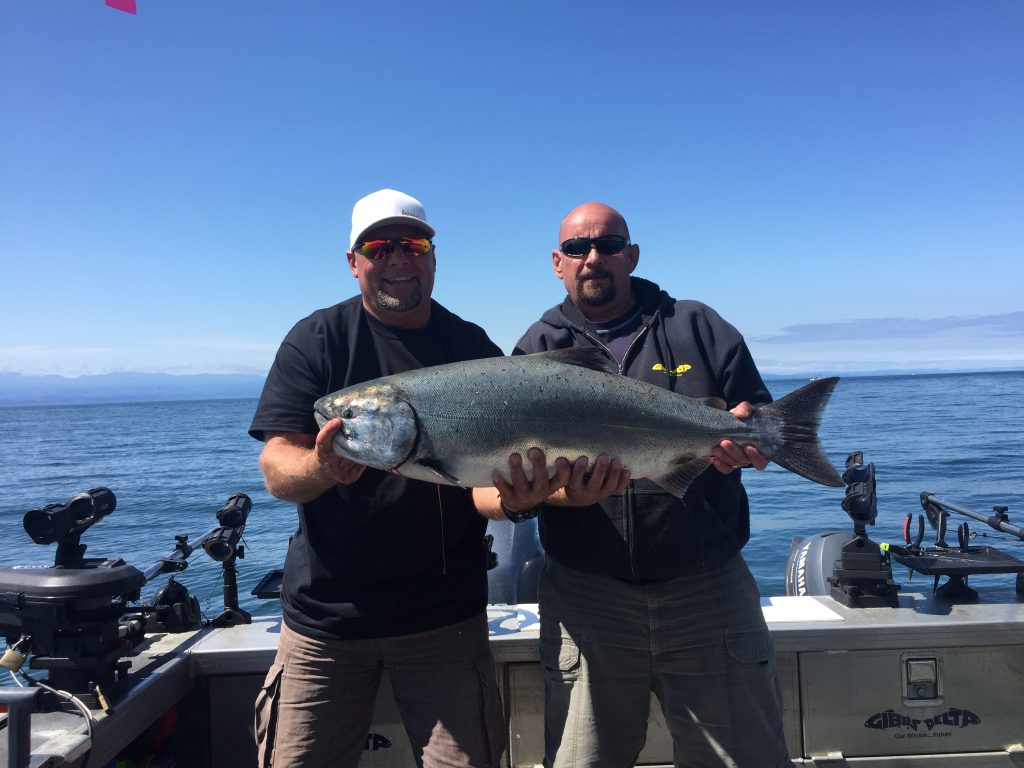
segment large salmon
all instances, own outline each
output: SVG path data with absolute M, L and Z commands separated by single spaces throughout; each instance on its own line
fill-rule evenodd
M 544 450 L 551 474 L 556 457 L 618 457 L 634 479 L 649 478 L 681 499 L 694 479 L 711 465 L 710 452 L 724 438 L 757 447 L 763 456 L 802 476 L 827 486 L 842 486 L 842 480 L 824 454 L 816 436 L 821 413 L 839 378 L 818 379 L 773 403 L 757 407 L 750 418 L 741 422 L 718 403 L 718 407 L 619 374 L 604 354 L 596 348 L 576 348 L 518 356 L 488 358 L 419 369 L 358 384 L 318 399 L 314 412 L 320 426 L 338 416 L 344 423 L 333 444 L 337 454 L 359 463 L 418 479 L 468 487 L 492 485 L 495 472 L 508 477 L 508 456 L 515 451 L 525 457 L 532 446 Z

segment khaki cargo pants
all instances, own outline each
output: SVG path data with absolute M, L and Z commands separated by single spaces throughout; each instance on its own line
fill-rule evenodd
M 488 638 L 485 613 L 454 625 L 407 636 L 362 640 L 327 640 L 300 635 L 283 625 L 277 654 L 255 703 L 255 728 L 260 768 L 347 768 L 356 766 L 366 745 L 382 671 L 387 668 L 395 698 L 418 766 L 429 768 L 497 768 L 506 743 L 506 731 Z

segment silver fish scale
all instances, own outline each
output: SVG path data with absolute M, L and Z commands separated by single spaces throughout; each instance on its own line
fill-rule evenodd
M 416 412 L 420 437 L 414 453 L 401 468 L 402 474 L 436 480 L 408 464 L 421 458 L 435 463 L 465 486 L 489 486 L 495 473 L 507 474 L 507 458 L 513 451 L 525 456 L 531 447 L 543 448 L 552 471 L 554 459 L 562 455 L 572 461 L 583 454 L 593 459 L 602 453 L 619 458 L 635 478 L 663 475 L 688 458 L 706 455 L 725 437 L 757 443 L 752 429 L 728 413 L 714 409 L 698 401 L 629 378 L 554 361 L 522 357 L 492 358 L 409 372 L 392 379 Z

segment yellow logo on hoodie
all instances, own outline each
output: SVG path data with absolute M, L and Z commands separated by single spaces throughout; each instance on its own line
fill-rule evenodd
M 665 365 L 661 363 L 657 363 L 652 366 L 652 371 L 661 371 L 666 373 L 671 376 L 678 376 L 683 374 L 693 367 L 689 364 L 681 364 L 671 370 L 667 369 Z

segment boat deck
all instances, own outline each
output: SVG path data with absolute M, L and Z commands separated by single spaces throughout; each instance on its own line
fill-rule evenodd
M 783 691 L 786 737 L 796 764 L 877 766 L 960 765 L 985 766 L 1024 765 L 1024 730 L 1017 706 L 1024 684 L 1024 605 L 1012 590 L 988 589 L 974 605 L 948 605 L 921 593 L 901 594 L 899 608 L 849 608 L 827 597 L 772 597 L 762 601 L 776 650 Z M 112 694 L 112 711 L 98 711 L 90 750 L 82 717 L 68 713 L 34 714 L 31 719 L 31 756 L 25 765 L 38 766 L 105 766 L 165 711 L 177 704 L 178 730 L 174 738 L 179 765 L 229 767 L 255 765 L 251 718 L 252 700 L 275 654 L 281 618 L 265 617 L 235 627 L 149 636 L 137 652 L 125 688 Z M 509 723 L 508 766 L 537 765 L 541 760 L 543 686 L 537 652 L 538 625 L 536 605 L 498 606 L 489 608 L 492 645 Z M 413 762 L 388 686 L 383 685 L 362 766 L 408 766 Z M 671 765 L 671 742 L 656 704 L 652 708 L 648 740 L 637 764 Z M 10 757 L 10 727 L 0 745 L 0 766 Z

